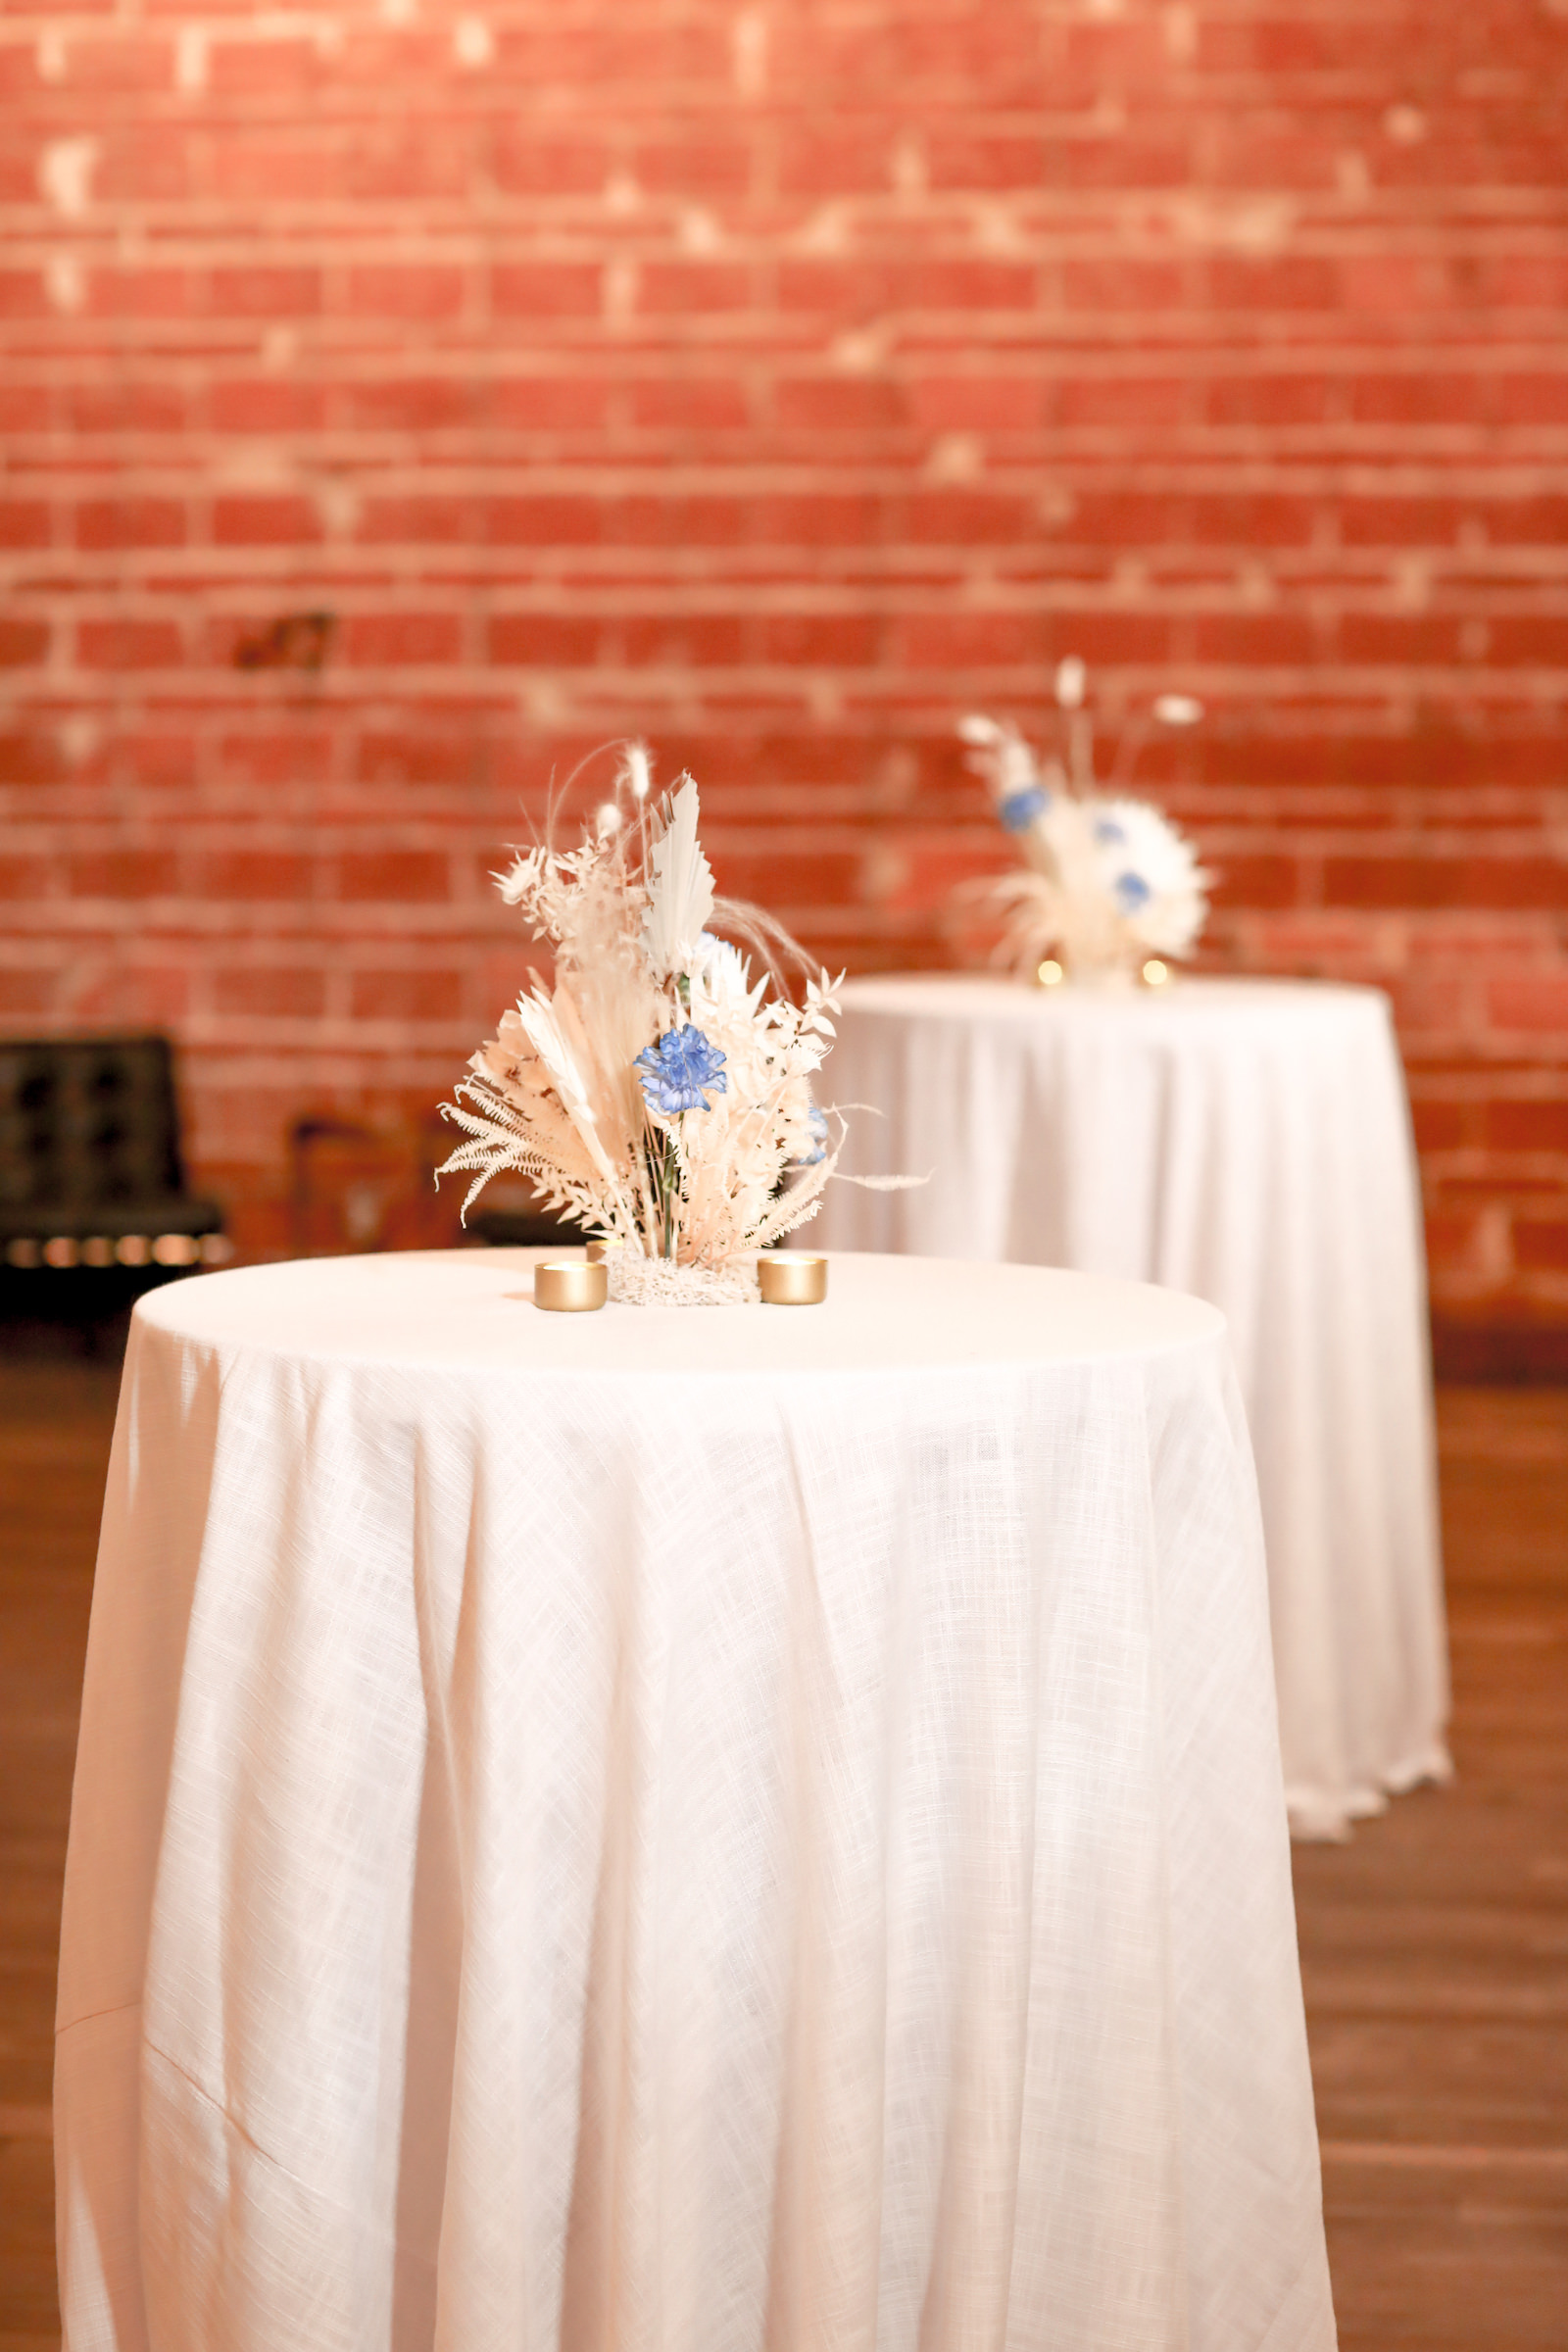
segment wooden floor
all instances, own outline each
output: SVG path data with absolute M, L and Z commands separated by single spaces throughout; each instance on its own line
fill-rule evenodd
M 1330 2251 L 1344 2352 L 1557 2352 L 1568 2346 L 1568 1392 L 1451 1391 L 1440 1399 L 1454 1670 L 1456 1787 L 1405 1797 L 1345 1846 L 1297 1849 L 1298 1911 L 1323 2148 Z M 117 1376 L 92 1364 L 0 1364 L 0 2352 L 41 2352 L 59 2342 L 53 2269 L 48 2098 L 55 1935 L 93 1548 Z

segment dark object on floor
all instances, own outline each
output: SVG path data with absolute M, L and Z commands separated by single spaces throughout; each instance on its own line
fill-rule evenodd
M 7 1042 L 0 1045 L 0 1338 L 30 1352 L 40 1334 L 72 1335 L 87 1351 L 115 1343 L 137 1297 L 192 1268 L 223 1262 L 230 1253 L 218 1203 L 188 1194 L 180 1154 L 177 1107 L 169 1041 L 155 1037 Z

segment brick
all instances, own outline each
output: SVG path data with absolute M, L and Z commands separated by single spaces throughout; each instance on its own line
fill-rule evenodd
M 564 545 L 592 545 L 600 539 L 603 531 L 603 515 L 598 500 L 584 495 L 539 495 L 489 498 L 483 504 L 482 528 L 490 544 L 553 547 Z
M 930 185 L 937 190 L 1039 190 L 1053 177 L 1048 140 L 1039 132 L 1009 135 L 939 135 L 925 141 L 927 172 Z
M 632 422 L 639 427 L 701 431 L 742 431 L 752 422 L 752 407 L 744 383 L 683 377 L 667 381 L 634 382 L 629 388 Z M 585 422 L 584 392 L 598 394 L 598 409 L 585 412 L 596 423 L 603 409 L 606 387 L 564 385 L 554 387 L 563 414 L 558 421 Z
M 348 272 L 344 301 L 349 314 L 430 321 L 453 318 L 463 310 L 465 295 L 465 272 L 459 265 L 409 262 L 398 264 L 357 266 Z
M 124 265 L 98 268 L 85 275 L 84 307 L 90 315 L 122 321 L 180 321 L 198 314 L 203 306 L 202 281 L 198 273 L 186 268 L 158 266 L 135 267 Z
M 1454 544 L 1467 514 L 1465 502 L 1454 496 L 1387 493 L 1346 498 L 1340 508 L 1340 530 L 1349 546 L 1436 547 Z
M 214 501 L 212 513 L 212 538 L 218 546 L 308 545 L 322 537 L 320 516 L 313 499 L 289 495 L 224 496 Z
M 506 125 L 497 135 L 490 168 L 497 187 L 505 194 L 536 197 L 592 196 L 603 190 L 611 172 L 611 149 L 606 141 L 585 130 L 570 136 L 543 131 L 531 125 Z
M 1492 391 L 1498 421 L 1507 425 L 1568 426 L 1568 365 L 1555 371 L 1500 371 L 1493 378 Z
M 1418 1149 L 1422 1155 L 1429 1157 L 1461 1150 L 1470 1139 L 1470 1119 L 1466 1106 L 1452 1102 L 1437 1100 L 1423 1100 L 1418 1097 L 1411 1103 L 1412 1120 Z
M 345 386 L 338 398 L 345 421 L 352 429 L 372 432 L 429 432 L 472 427 L 482 406 L 478 388 L 464 376 L 425 375 L 399 379 L 357 382 Z
M 49 545 L 52 533 L 51 509 L 45 500 L 25 498 L 2 498 L 0 502 L 0 548 L 20 550 L 41 548 Z
M 355 1020 L 405 1023 L 424 1023 L 455 1020 L 464 1009 L 465 990 L 463 972 L 452 969 L 413 969 L 403 966 L 355 971 L 351 978 L 350 1012 Z
M 76 512 L 74 534 L 76 545 L 84 551 L 100 551 L 181 546 L 186 538 L 184 508 L 174 500 L 150 498 L 86 501 Z
M 47 658 L 50 636 L 48 624 L 42 620 L 9 618 L 0 614 L 0 668 L 20 668 L 41 662 Z
M 776 169 L 779 189 L 790 195 L 832 196 L 880 194 L 892 185 L 896 126 L 884 118 L 832 128 L 818 122 L 798 127 L 792 124 L 779 140 Z
M 1031 432 L 1046 419 L 1050 398 L 1049 389 L 1031 376 L 1014 378 L 989 375 L 933 378 L 894 389 L 902 410 L 906 408 L 915 424 L 930 430 L 966 428 L 1008 434 Z
M 0 1015 L 8 1019 L 22 1019 L 36 1015 L 52 1015 L 56 1010 L 62 987 L 53 973 L 38 969 L 18 969 L 0 965 Z
M 488 286 L 490 311 L 499 318 L 551 318 L 598 317 L 603 307 L 603 271 L 597 263 L 561 262 L 496 263 L 489 271 Z
M 594 432 L 603 429 L 610 407 L 611 387 L 605 382 L 571 378 L 498 378 L 485 391 L 482 404 L 486 419 L 501 428 L 525 432 Z
M 746 310 L 753 299 L 752 272 L 747 265 L 736 263 L 676 262 L 644 264 L 639 271 L 637 311 L 650 316 L 681 316 Z
M 1251 375 L 1216 377 L 1207 385 L 1206 404 L 1209 420 L 1217 426 L 1322 426 L 1330 416 L 1335 388 L 1328 376 L 1311 371 L 1294 372 L 1270 371 Z
M 48 384 L 0 383 L 0 431 L 19 437 L 39 433 L 49 429 L 56 416 L 56 402 L 53 390 Z
M 475 521 L 470 501 L 459 496 L 414 495 L 368 499 L 361 510 L 356 535 L 363 544 L 397 542 L 426 544 L 461 544 L 475 537 Z
M 1568 1216 L 1550 1220 L 1516 1217 L 1513 1226 L 1513 1244 L 1516 1262 L 1523 1271 L 1546 1271 L 1557 1273 L 1568 1271 Z
M 449 733 L 420 730 L 412 725 L 397 730 L 367 730 L 356 745 L 354 767 L 355 782 L 373 786 L 404 785 L 466 786 L 474 781 L 483 764 L 482 753 L 468 730 Z
M 1482 1110 L 1481 1137 L 1487 1149 L 1505 1153 L 1525 1152 L 1568 1155 L 1568 1099 L 1546 1100 L 1502 1100 L 1489 1102 Z
M 227 137 L 218 143 L 211 162 L 211 192 L 226 201 L 295 202 L 330 198 L 344 183 L 343 157 L 327 144 L 252 135 Z
M 160 93 L 172 84 L 172 51 L 168 37 L 139 32 L 116 38 L 95 29 L 90 35 L 72 39 L 67 54 L 67 81 L 74 97 L 88 92 Z
M 882 630 L 875 616 L 859 614 L 808 615 L 794 614 L 774 616 L 763 623 L 761 653 L 766 662 L 783 664 L 813 663 L 832 667 L 867 665 L 878 660 Z
M 270 1019 L 318 1019 L 325 1012 L 326 979 L 323 971 L 305 968 L 240 965 L 217 968 L 211 976 L 212 1009 L 220 1016 L 235 1015 Z
M 716 135 L 700 121 L 677 130 L 675 135 L 637 142 L 632 155 L 632 173 L 640 186 L 655 195 L 711 199 L 739 197 L 747 193 L 753 180 L 754 143 L 744 136 Z
M 189 404 L 179 387 L 144 381 L 134 382 L 69 384 L 65 392 L 66 418 L 73 432 L 86 436 L 179 433 L 190 429 Z
M 321 309 L 322 295 L 319 270 L 306 266 L 277 266 L 259 262 L 241 267 L 213 269 L 209 282 L 209 300 L 216 315 L 263 318 L 290 318 L 316 316 Z
M 894 657 L 903 666 L 931 671 L 982 669 L 1043 665 L 1050 649 L 1050 627 L 1044 616 L 1030 614 L 943 612 L 904 616 L 891 627 Z M 874 658 L 874 639 L 866 658 Z
M 345 902 L 380 902 L 390 904 L 425 905 L 447 901 L 451 895 L 451 863 L 444 854 L 423 850 L 404 851 L 377 849 L 345 857 L 338 865 L 335 895 Z
M 300 902 L 310 898 L 315 868 L 311 858 L 293 853 L 248 849 L 202 853 L 195 861 L 191 885 L 203 901 L 231 900 L 242 904 Z
M 107 619 L 78 621 L 75 632 L 77 662 L 84 669 L 118 671 L 179 666 L 183 659 L 183 644 L 178 626 L 171 620 Z
M 14 856 L 0 853 L 0 900 L 41 902 L 48 897 L 52 879 L 49 861 L 41 857 Z
M 66 860 L 66 887 L 70 896 L 82 899 L 145 900 L 172 894 L 177 882 L 168 850 L 122 850 L 72 854 Z
M 357 613 L 347 619 L 341 632 L 345 658 L 352 666 L 450 665 L 461 661 L 463 650 L 463 625 L 459 616 L 438 612 L 415 612 Z
M 1340 652 L 1346 661 L 1354 663 L 1409 665 L 1452 663 L 1460 658 L 1460 628 L 1456 615 L 1398 615 L 1348 613 L 1341 618 L 1339 634 Z
M 531 613 L 495 616 L 488 627 L 488 659 L 494 663 L 515 666 L 591 666 L 600 657 L 601 624 L 594 619 Z
M 680 668 L 733 668 L 746 661 L 751 632 L 746 621 L 736 614 L 680 612 L 650 618 L 642 615 L 623 622 L 620 632 L 622 661 L 634 667 Z
M 776 495 L 759 500 L 757 512 L 757 535 L 760 541 L 794 547 L 856 546 L 869 544 L 880 534 L 881 506 L 874 497 L 855 492 L 819 494 Z
M 1467 858 L 1405 855 L 1385 858 L 1332 857 L 1325 860 L 1323 889 L 1326 904 L 1379 907 L 1568 908 L 1568 862 L 1543 858 L 1471 857 Z
M 1271 909 L 1289 908 L 1302 904 L 1304 895 L 1301 861 L 1288 856 L 1269 855 L 1240 856 L 1227 851 L 1204 860 L 1216 877 L 1211 891 L 1215 906 Z
M 765 537 L 772 528 L 787 529 L 794 513 L 794 502 L 783 502 L 777 514 L 771 509 L 759 519 L 749 500 L 731 495 L 666 495 L 617 498 L 603 521 L 606 542 L 633 548 L 670 550 L 685 548 L 718 549 L 736 547 L 759 531 Z
M 252 435 L 309 433 L 319 429 L 325 418 L 325 400 L 321 386 L 313 383 L 262 378 L 214 382 L 209 393 L 209 414 L 213 428 L 218 432 Z
M 1119 256 L 1067 260 L 1062 270 L 1064 300 L 1070 311 L 1127 311 L 1143 314 L 1181 309 L 1189 293 L 1189 270 L 1183 263 L 1165 260 L 1131 260 Z
M 56 735 L 32 729 L 0 733 L 0 789 L 52 788 L 58 785 L 65 771 L 64 759 Z
M 32 268 L 0 269 L 0 317 L 21 318 L 41 318 L 47 315 L 50 308 L 42 272 Z
M 1485 996 L 1488 1023 L 1501 1032 L 1543 1032 L 1568 1036 L 1568 973 L 1540 972 L 1517 976 L 1503 974 L 1485 980 Z
M 213 42 L 208 57 L 208 74 L 213 90 L 220 94 L 232 93 L 249 101 L 262 97 L 302 100 L 313 94 L 320 76 L 320 59 L 315 42 L 302 35 L 266 39 L 220 38 Z

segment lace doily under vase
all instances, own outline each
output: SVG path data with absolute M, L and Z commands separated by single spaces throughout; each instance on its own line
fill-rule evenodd
M 750 1256 L 737 1257 L 718 1267 L 681 1264 L 618 1249 L 607 1258 L 609 1298 L 637 1306 L 701 1307 L 760 1303 L 755 1266 Z

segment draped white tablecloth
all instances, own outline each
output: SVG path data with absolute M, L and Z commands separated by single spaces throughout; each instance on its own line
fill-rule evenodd
M 1298 1834 L 1330 1837 L 1423 1778 L 1446 1778 L 1447 1683 L 1420 1203 L 1403 1078 L 1385 997 L 1375 990 L 1309 983 L 1183 980 L 1157 992 L 1066 987 L 1046 991 L 956 975 L 851 982 L 828 1073 L 832 1096 L 887 1114 L 854 1119 L 846 1169 L 932 1173 L 928 1186 L 890 1195 L 832 1185 L 815 1235 L 830 1247 L 1052 1264 L 1171 1286 L 1218 1303 L 1227 1317 L 1250 1427 L 1266 1535 L 1287 1798 Z
M 1252 1468 L 1221 1317 L 1199 1301 L 1067 1273 L 840 1259 L 825 1307 L 538 1313 L 520 1251 L 290 1264 L 201 1278 L 143 1302 L 133 1323 L 106 1504 L 71 1835 L 59 2004 L 56 2156 L 68 2352 L 1328 2352 L 1333 2343 Z

